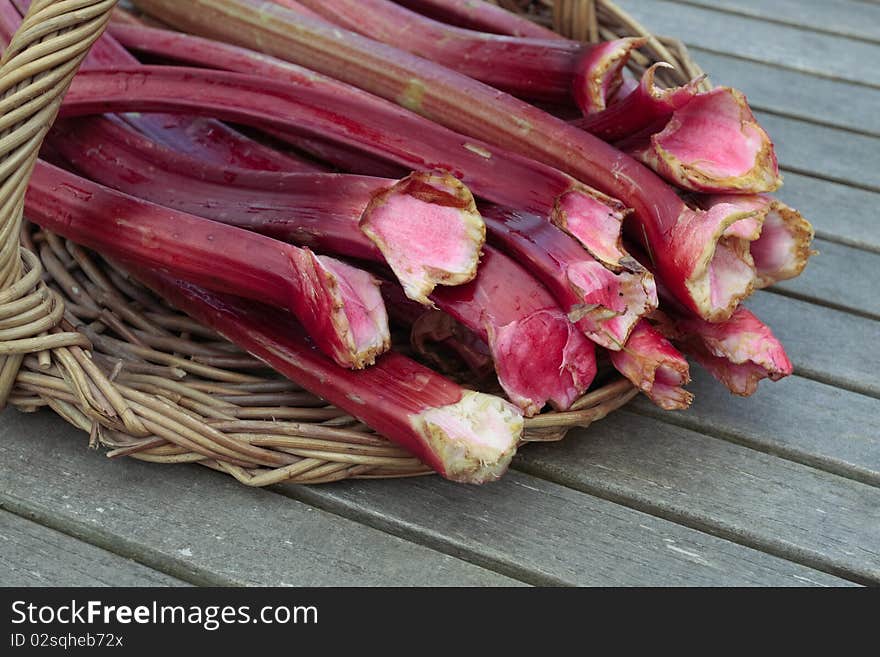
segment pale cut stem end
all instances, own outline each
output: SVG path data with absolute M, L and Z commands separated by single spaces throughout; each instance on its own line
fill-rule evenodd
M 481 250 L 485 242 L 486 229 L 469 188 L 449 174 L 414 173 L 373 198 L 360 219 L 360 228 L 379 249 L 410 299 L 429 306 L 428 297 L 437 285 L 457 286 L 470 282 L 476 276 Z
M 682 410 L 688 408 L 694 399 L 692 394 L 682 388 L 690 382 L 689 367 L 685 358 L 670 342 L 646 321 L 641 321 L 634 329 L 624 349 L 609 354 L 613 366 L 629 380 L 654 403 L 665 410 Z
M 550 218 L 553 224 L 576 239 L 590 255 L 612 271 L 628 270 L 634 272 L 644 271 L 643 267 L 625 250 L 622 244 L 622 227 L 624 219 L 631 213 L 622 203 L 602 193 L 587 187 L 581 187 L 567 191 L 558 197 Z
M 585 116 L 604 110 L 623 82 L 622 72 L 633 52 L 647 43 L 647 38 L 630 37 L 610 41 L 591 47 L 580 61 L 573 82 L 573 95 L 578 106 Z
M 640 135 L 619 145 L 676 186 L 692 191 L 712 193 L 759 193 L 775 191 L 782 183 L 774 147 L 770 138 L 754 117 L 743 94 L 732 88 L 718 87 L 710 91 L 699 94 L 674 113 L 664 129 L 652 135 Z
M 756 277 L 754 263 L 749 250 L 750 242 L 758 237 L 763 218 L 760 212 L 744 210 L 735 205 L 721 203 L 705 211 L 686 209 L 680 217 L 669 250 L 677 269 L 673 274 L 684 275 L 684 289 L 688 299 L 686 305 L 700 317 L 708 321 L 723 321 L 731 316 L 739 304 L 753 292 Z M 673 275 L 666 275 L 664 279 L 670 281 Z
M 815 251 L 811 248 L 814 232 L 812 225 L 796 210 L 769 195 L 739 195 L 728 194 L 708 196 L 696 199 L 700 206 L 706 209 L 723 204 L 737 207 L 746 212 L 751 211 L 759 213 L 758 238 L 750 238 L 750 253 L 753 259 L 756 271 L 755 288 L 762 288 L 800 275 Z
M 460 401 L 446 406 L 426 410 L 412 418 L 412 424 L 423 437 L 433 457 L 432 466 L 446 478 L 461 483 L 481 484 L 497 480 L 506 472 L 522 437 L 524 423 L 522 415 L 513 405 L 498 397 L 473 391 L 464 391 Z
M 374 363 L 377 357 L 389 349 L 391 341 L 387 313 L 381 293 L 379 282 L 375 277 L 355 267 L 329 257 L 312 255 L 316 271 L 324 273 L 322 291 L 330 325 L 338 336 L 339 352 L 334 359 L 353 369 L 361 369 Z
M 596 262 L 569 267 L 566 273 L 570 288 L 582 302 L 569 310 L 568 317 L 595 343 L 611 351 L 620 350 L 628 340 L 631 332 L 641 318 L 651 313 L 658 305 L 657 289 L 653 275 L 649 272 L 632 273 L 625 271 L 615 274 Z

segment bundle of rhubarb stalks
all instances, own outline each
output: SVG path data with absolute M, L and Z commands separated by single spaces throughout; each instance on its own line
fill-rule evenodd
M 688 356 L 737 395 L 750 396 L 761 379 L 779 380 L 793 371 L 783 347 L 761 320 L 740 304 L 755 290 L 800 274 L 811 254 L 812 227 L 799 213 L 768 194 L 782 185 L 772 142 L 737 89 L 709 86 L 702 76 L 679 86 L 661 84 L 669 63 L 636 67 L 647 39 L 631 37 L 590 44 L 573 41 L 494 5 L 472 0 L 136 0 L 137 15 L 118 10 L 80 68 L 46 140 L 25 201 L 25 216 L 44 231 L 90 249 L 160 298 L 399 445 L 446 478 L 479 484 L 502 476 L 523 438 L 523 426 L 549 411 L 563 416 L 614 370 L 661 408 L 673 411 L 690 406 Z M 2 27 L 8 40 L 29 6 L 28 0 L 1 0 Z

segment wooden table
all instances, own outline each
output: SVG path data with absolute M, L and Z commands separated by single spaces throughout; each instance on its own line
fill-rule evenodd
M 157 466 L 130 460 L 113 462 L 86 447 L 86 437 L 47 412 L 25 417 L 10 410 L 0 420 L 0 585 L 282 584 L 313 585 L 834 585 L 880 583 L 880 167 L 880 5 L 854 0 L 687 0 L 620 0 L 620 4 L 658 33 L 682 37 L 715 81 L 743 88 L 777 144 L 786 183 L 780 197 L 801 209 L 816 225 L 820 254 L 800 279 L 755 295 L 750 304 L 785 342 L 798 374 L 778 384 L 764 383 L 753 399 L 735 399 L 701 372 L 695 375 L 695 406 L 686 413 L 663 413 L 642 401 L 559 444 L 527 447 L 503 482 L 480 488 L 449 484 L 437 478 L 254 490 L 198 466 Z

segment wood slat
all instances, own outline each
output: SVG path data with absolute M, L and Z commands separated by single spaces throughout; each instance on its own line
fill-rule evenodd
M 619 0 L 617 4 L 655 32 L 676 37 L 689 44 L 715 52 L 731 54 L 756 61 L 770 63 L 792 69 L 873 86 L 880 86 L 880 67 L 875 66 L 880 59 L 880 45 L 817 33 L 809 30 L 762 22 L 752 19 L 662 0 Z
M 877 419 L 880 415 L 880 400 L 801 377 L 795 376 L 776 383 L 762 382 L 757 392 L 751 398 L 742 398 L 731 395 L 728 390 L 695 364 L 692 368 L 693 382 L 687 387 L 696 395 L 693 404 L 686 412 L 666 413 L 643 398 L 637 399 L 629 408 L 658 420 L 692 429 L 702 433 L 726 438 L 758 450 L 775 454 L 880 487 L 880 433 L 877 429 Z
M 776 284 L 772 289 L 791 296 L 880 320 L 880 296 L 877 292 L 880 279 L 880 254 L 861 250 L 820 239 L 816 239 L 813 246 L 820 252 L 811 259 L 807 267 L 799 277 Z
M 816 229 L 817 235 L 853 246 L 880 252 L 880 223 L 877 219 L 877 208 L 880 208 L 880 194 L 850 187 L 842 184 L 824 181 L 793 173 L 787 172 L 784 176 L 784 186 L 776 194 L 780 199 L 797 208 L 812 222 Z
M 529 471 L 593 494 L 598 494 L 677 521 L 779 555 L 866 582 L 880 583 L 880 489 L 708 436 L 621 411 L 592 426 L 579 437 L 573 436 L 559 445 L 538 445 L 521 453 L 519 463 Z
M 759 291 L 746 303 L 774 332 L 784 345 L 799 374 L 871 396 L 880 397 L 880 351 L 876 345 L 880 330 L 880 322 L 802 301 Z
M 692 55 L 704 70 L 709 73 L 714 84 L 732 86 L 743 90 L 747 95 L 750 105 L 756 109 L 876 135 L 880 135 L 880 112 L 875 108 L 880 107 L 880 89 L 825 78 L 773 66 L 694 49 Z
M 446 555 L 310 507 L 265 490 L 248 489 L 227 476 L 203 468 L 153 464 L 126 459 L 111 462 L 100 453 L 87 449 L 87 437 L 48 412 L 25 416 L 7 410 L 0 425 L 0 506 L 76 537 L 194 583 L 218 585 L 370 586 L 379 585 L 517 585 L 516 581 Z
M 419 583 L 500 585 L 516 582 L 454 558 L 314 508 L 337 506 L 348 515 L 357 515 L 468 559 L 519 573 L 541 583 L 626 584 L 698 584 L 837 585 L 846 583 L 825 574 L 563 487 L 516 473 L 491 486 L 477 487 L 446 483 L 438 478 L 356 482 L 327 486 L 285 486 L 285 493 L 308 501 L 312 507 L 269 491 L 247 489 L 228 478 L 195 466 L 171 466 L 124 461 L 110 462 L 86 448 L 79 433 L 48 412 L 19 418 L 13 414 L 0 427 L 0 486 L 2 505 L 24 511 L 113 546 L 114 551 L 138 552 L 142 563 L 163 562 L 167 571 L 185 572 L 189 581 L 212 582 L 386 585 Z
M 843 582 L 821 573 L 574 490 L 516 472 L 509 472 L 502 481 L 484 487 L 465 487 L 436 479 L 405 480 L 376 482 L 348 482 L 335 486 L 291 489 L 290 493 L 308 502 L 348 514 L 394 532 L 402 532 L 449 551 L 471 555 L 470 559 L 483 560 L 506 570 L 529 572 L 542 583 L 599 586 L 642 585 L 838 585 Z
M 880 138 L 856 134 L 847 131 L 776 116 L 758 112 L 757 115 L 762 125 L 771 136 L 775 144 L 780 166 L 813 176 L 831 179 L 845 184 L 869 188 L 874 191 L 880 190 Z
M 0 511 L 0 587 L 54 586 L 186 586 L 184 582 L 112 553 L 5 511 Z
M 700 6 L 721 11 L 787 24 L 812 30 L 837 34 L 846 37 L 854 37 L 867 40 L 880 41 L 880 6 L 848 0 L 773 0 L 769 2 L 765 0 L 674 0 L 680 3 Z

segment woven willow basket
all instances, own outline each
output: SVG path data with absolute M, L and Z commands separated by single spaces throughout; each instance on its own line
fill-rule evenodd
M 28 413 L 47 406 L 87 434 L 91 447 L 105 446 L 110 457 L 125 456 L 160 463 L 196 462 L 227 473 L 247 485 L 262 486 L 285 481 L 314 484 L 346 479 L 413 476 L 431 472 L 424 465 L 344 412 L 311 395 L 223 339 L 172 309 L 85 249 L 28 223 L 22 216 L 24 194 L 39 148 L 68 86 L 86 52 L 103 31 L 117 0 L 36 0 L 0 63 L 0 358 L 0 403 Z M 701 74 L 678 41 L 649 35 L 638 23 L 606 0 L 515 1 L 498 0 L 499 5 L 526 13 L 569 37 L 591 41 L 637 35 L 651 37 L 647 47 L 633 59 L 635 72 L 660 59 L 676 65 L 662 72 L 667 84 L 684 82 Z M 614 379 L 587 393 L 569 412 L 544 414 L 527 421 L 526 441 L 560 440 L 571 427 L 585 427 L 627 403 L 637 392 L 626 380 Z

